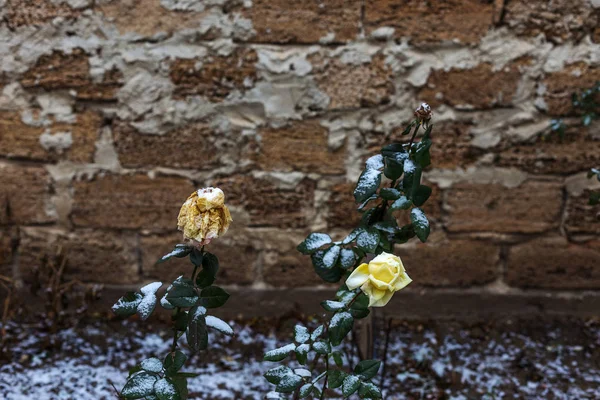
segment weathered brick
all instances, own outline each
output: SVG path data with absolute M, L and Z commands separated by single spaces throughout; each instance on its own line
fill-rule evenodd
M 256 78 L 256 69 L 255 65 L 258 59 L 256 52 L 252 49 L 246 48 L 237 48 L 232 54 L 225 56 L 218 55 L 205 58 L 201 60 L 191 59 L 177 59 L 170 65 L 170 76 L 176 87 L 174 91 L 175 96 L 182 97 L 192 95 L 198 95 L 203 96 L 214 102 L 221 102 L 233 91 L 243 92 Z
M 33 228 L 29 227 L 21 229 L 19 249 L 19 272 L 25 280 L 31 282 L 34 278 L 36 269 L 47 267 L 47 262 L 54 266 L 58 266 L 58 254 L 64 254 L 66 258 L 66 264 L 63 277 L 65 281 L 72 280 L 78 280 L 82 282 L 95 282 L 111 284 L 131 284 L 139 281 L 136 242 L 135 234 L 85 230 L 70 232 L 66 232 L 51 228 Z
M 591 32 L 599 23 L 598 16 L 587 0 L 557 0 L 548 2 L 544 1 L 512 0 L 506 2 L 503 22 L 519 35 L 530 36 L 537 36 L 542 34 L 549 40 L 556 43 L 561 43 L 571 40 L 578 41 Z
M 443 104 L 464 108 L 483 110 L 511 105 L 513 97 L 516 94 L 521 74 L 518 64 L 509 65 L 498 71 L 494 71 L 492 65 L 488 63 L 482 63 L 471 69 L 452 69 L 448 71 L 440 70 L 432 71 L 426 86 L 419 92 L 419 98 L 427 102 L 433 107 Z
M 565 227 L 570 234 L 600 234 L 600 208 L 598 205 L 594 206 L 590 205 L 589 202 L 590 191 L 586 190 L 579 196 L 569 196 L 567 201 Z
M 51 205 L 51 183 L 50 176 L 44 168 L 31 166 L 20 166 L 8 164 L 0 164 L 0 225 L 9 223 L 20 224 L 34 224 L 54 222 L 56 220 L 56 216 Z
M 234 227 L 226 234 L 206 247 L 206 251 L 213 253 L 218 257 L 220 266 L 216 284 L 220 285 L 229 284 L 247 285 L 252 283 L 256 277 L 255 269 L 260 252 L 249 243 L 248 234 L 240 236 L 233 232 Z M 143 276 L 147 279 L 157 279 L 168 284 L 181 275 L 190 277 L 193 271 L 193 267 L 188 258 L 180 259 L 172 259 L 165 263 L 155 264 L 158 259 L 172 250 L 174 245 L 182 242 L 181 232 L 162 236 L 154 235 L 141 237 L 141 244 Z
M 600 165 L 600 139 L 593 136 L 585 129 L 578 128 L 566 133 L 564 139 L 555 134 L 543 137 L 537 137 L 526 143 L 515 144 L 500 152 L 497 157 L 497 165 L 501 166 L 514 167 L 533 173 L 548 174 L 569 174 L 588 170 L 591 165 Z
M 7 227 L 0 227 L 0 275 L 10 278 L 12 278 L 13 247 L 13 241 L 14 231 Z
M 81 49 L 75 49 L 70 53 L 65 53 L 61 51 L 55 51 L 48 55 L 44 55 L 39 58 L 34 66 L 29 69 L 22 77 L 20 81 L 24 88 L 42 88 L 47 90 L 66 89 L 75 90 L 77 98 L 87 100 L 112 100 L 116 98 L 116 93 L 123 83 L 123 74 L 115 68 L 105 73 L 102 82 L 94 82 L 90 75 L 89 56 Z
M 317 0 L 309 0 L 298 2 L 291 0 L 254 0 L 251 7 L 239 9 L 243 16 L 251 20 L 255 34 L 251 41 L 266 43 L 316 43 L 325 38 L 330 39 L 334 42 L 346 42 L 355 38 L 359 33 L 359 28 L 362 0 L 332 0 L 325 2 Z
M 147 229 L 152 231 L 169 230 L 176 228 L 177 215 L 181 205 L 195 188 L 189 180 L 180 178 L 160 176 L 153 179 L 144 174 L 126 175 L 109 175 L 97 176 L 90 181 L 78 181 L 74 183 L 73 203 L 71 216 L 74 224 L 81 227 L 136 229 Z
M 122 166 L 134 168 L 158 166 L 178 168 L 201 169 L 213 168 L 218 160 L 218 152 L 214 142 L 214 131 L 208 124 L 201 122 L 188 125 L 174 129 L 163 135 L 153 135 L 141 133 L 124 121 L 115 123 L 113 134 L 115 145 Z
M 0 155 L 12 158 L 23 158 L 46 161 L 55 161 L 61 159 L 65 159 L 75 162 L 89 163 L 93 161 L 97 136 L 102 123 L 102 119 L 99 114 L 91 111 L 86 111 L 76 114 L 73 123 L 59 122 L 54 121 L 48 126 L 42 127 L 27 125 L 22 120 L 20 112 L 6 111 L 0 113 Z M 71 141 L 70 147 L 64 148 L 59 144 L 55 147 L 52 142 L 53 135 L 67 135 Z
M 435 44 L 444 41 L 458 41 L 464 44 L 473 44 L 478 42 L 488 31 L 491 26 L 494 12 L 492 1 L 486 0 L 451 0 L 440 2 L 425 2 L 417 0 L 367 0 L 365 4 L 365 26 L 368 34 L 381 27 L 391 27 L 395 29 L 394 38 L 408 37 L 413 44 L 418 45 Z
M 345 145 L 334 151 L 328 148 L 328 130 L 319 124 L 318 120 L 310 120 L 299 122 L 294 122 L 289 125 L 278 128 L 267 127 L 259 130 L 260 140 L 260 150 L 251 156 L 263 170 L 316 172 L 327 174 L 341 174 L 345 173 L 344 161 L 346 156 Z
M 493 281 L 497 276 L 499 255 L 500 251 L 498 246 L 485 242 L 473 240 L 443 240 L 435 242 L 430 240 L 427 244 L 417 243 L 414 247 L 404 246 L 397 246 L 394 253 L 401 257 L 409 275 L 413 280 L 414 286 L 458 286 L 465 287 L 475 285 L 481 285 Z
M 560 237 L 553 238 L 537 239 L 511 248 L 508 256 L 507 281 L 510 285 L 525 288 L 564 289 L 600 289 L 600 242 L 596 241 L 588 244 L 573 244 Z
M 498 184 L 484 184 L 462 183 L 455 184 L 448 190 L 445 198 L 449 214 L 446 227 L 450 231 L 487 231 L 505 233 L 511 232 L 518 233 L 532 233 L 546 231 L 557 227 L 559 223 L 562 203 L 562 189 L 560 185 L 552 182 L 526 182 L 515 188 L 508 188 Z
M 278 188 L 275 184 L 266 179 L 242 176 L 217 179 L 212 185 L 220 188 L 227 194 L 226 202 L 231 205 L 240 206 L 246 211 L 250 219 L 249 226 L 264 226 L 286 228 L 299 228 L 306 227 L 309 221 L 307 221 L 309 213 L 314 207 L 314 200 L 315 182 L 305 178 L 293 189 Z
M 57 4 L 51 1 L 45 0 L 7 0 L 4 6 L 5 15 L 4 19 L 9 27 L 13 29 L 26 25 L 40 25 L 49 22 L 55 18 L 59 17 L 67 19 L 75 18 L 81 14 L 81 10 L 75 10 L 64 4 Z
M 285 253 L 275 252 L 267 252 L 265 256 L 265 264 L 263 268 L 263 280 L 268 284 L 280 287 L 285 287 L 294 288 L 298 287 L 320 285 L 324 283 L 315 272 L 309 257 L 300 254 L 294 251 Z
M 317 54 L 308 60 L 313 64 L 313 72 L 319 89 L 327 94 L 330 98 L 329 109 L 347 109 L 363 107 L 370 107 L 390 103 L 390 97 L 394 94 L 393 75 L 391 69 L 385 62 L 385 57 L 380 54 L 374 56 L 370 62 L 357 65 L 345 63 L 339 58 L 331 58 L 325 57 L 321 54 Z
M 600 68 L 591 66 L 583 62 L 579 62 L 568 66 L 560 71 L 548 74 L 543 81 L 546 90 L 544 95 L 544 99 L 547 106 L 548 113 L 552 115 L 573 115 L 574 111 L 572 103 L 572 97 L 573 93 L 579 93 L 584 90 L 591 88 L 596 82 L 600 81 Z
M 339 228 L 352 229 L 358 226 L 361 219 L 361 215 L 357 210 L 357 205 L 354 198 L 353 193 L 355 186 L 353 183 L 342 183 L 336 185 L 331 188 L 330 196 L 327 202 L 328 210 L 326 220 L 329 228 Z

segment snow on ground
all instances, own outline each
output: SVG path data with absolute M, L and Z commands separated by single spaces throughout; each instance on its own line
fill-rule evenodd
M 485 329 L 453 323 L 450 327 L 441 323 L 425 325 L 403 324 L 395 328 L 388 348 L 389 362 L 386 375 L 384 399 L 433 399 L 442 397 L 450 399 L 600 399 L 600 326 L 580 323 L 574 328 L 567 322 L 530 329 L 500 325 Z M 52 336 L 39 330 L 12 325 L 8 327 L 14 336 L 9 348 L 12 352 L 8 361 L 0 359 L 0 398 L 10 400 L 117 399 L 111 383 L 122 389 L 128 368 L 151 356 L 164 357 L 170 345 L 169 330 L 157 325 L 151 327 L 125 322 L 120 326 L 97 321 L 82 328 L 68 329 Z M 272 332 L 232 323 L 237 335 L 233 339 L 216 334 L 211 337 L 211 351 L 191 357 L 184 370 L 201 374 L 189 380 L 191 399 L 262 399 L 272 387 L 262 377 L 263 372 L 278 364 L 261 361 L 263 351 L 283 345 L 291 334 L 293 323 L 284 325 L 278 336 L 284 340 L 277 340 Z M 379 355 L 384 350 L 380 340 Z

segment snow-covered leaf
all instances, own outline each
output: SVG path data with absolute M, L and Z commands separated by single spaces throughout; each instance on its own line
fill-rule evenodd
M 288 357 L 288 355 L 296 349 L 296 345 L 292 343 L 284 346 L 270 351 L 266 352 L 264 356 L 264 361 L 270 361 L 277 362 L 282 360 Z
M 113 305 L 112 310 L 116 315 L 124 317 L 128 317 L 135 314 L 137 312 L 137 308 L 143 297 L 141 294 L 133 292 L 128 292 L 122 297 Z
M 426 242 L 430 232 L 430 227 L 429 222 L 424 212 L 419 208 L 412 208 L 410 216 L 411 222 L 413 226 L 414 232 L 421 242 Z
M 144 295 L 155 294 L 162 285 L 162 282 L 154 282 L 144 286 L 140 289 L 140 292 Z
M 170 382 L 167 378 L 162 378 L 157 381 L 154 385 L 154 390 L 157 396 L 161 400 L 182 400 L 178 390 L 174 383 Z
M 311 254 L 318 250 L 323 246 L 328 244 L 332 242 L 332 240 L 330 236 L 326 234 L 322 233 L 311 233 L 303 242 L 298 245 L 297 250 L 304 254 Z
M 157 264 L 162 263 L 174 257 L 177 258 L 182 258 L 187 256 L 192 251 L 192 247 L 189 246 L 184 244 L 179 244 L 175 246 L 175 247 L 172 251 L 161 257 L 157 262 Z
M 344 397 L 348 397 L 354 393 L 359 389 L 361 383 L 359 377 L 352 375 L 348 375 L 344 380 L 342 386 L 342 392 L 344 396 Z
M 206 324 L 207 326 L 217 330 L 222 333 L 230 336 L 234 334 L 233 329 L 224 321 L 218 318 L 213 316 L 207 315 L 206 318 Z
M 138 399 L 143 397 L 154 393 L 154 384 L 158 378 L 153 375 L 143 371 L 136 374 L 130 377 L 126 383 L 122 391 L 121 390 L 121 395 L 126 399 Z
M 331 320 L 330 324 L 329 335 L 331 343 L 334 347 L 340 344 L 353 327 L 354 319 L 349 312 L 339 312 L 334 315 Z
M 339 257 L 340 264 L 343 269 L 349 269 L 355 264 L 357 257 L 356 253 L 353 250 L 349 249 L 342 249 L 340 253 L 340 259 Z
M 311 340 L 314 341 L 323 334 L 324 330 L 324 326 L 323 325 L 319 325 L 311 334 Z
M 357 243 L 358 247 L 367 253 L 374 253 L 376 250 L 380 240 L 379 233 L 376 229 L 370 228 L 364 230 L 357 238 Z
M 157 358 L 152 357 L 142 361 L 140 365 L 142 369 L 148 372 L 158 373 L 162 372 L 163 367 L 162 362 Z
M 381 171 L 374 169 L 365 169 L 360 176 L 356 187 L 354 191 L 354 196 L 357 203 L 361 203 L 365 201 L 376 192 L 379 187 L 381 183 Z
M 326 251 L 323 257 L 323 263 L 325 267 L 329 269 L 334 267 L 339 257 L 341 249 L 339 246 L 333 246 L 327 250 Z
M 208 346 L 208 334 L 205 317 L 206 309 L 203 307 L 196 306 L 190 310 L 189 315 L 188 329 L 186 333 L 186 337 L 189 345 L 193 351 L 205 350 Z
M 310 338 L 309 329 L 301 325 L 296 325 L 294 328 L 294 340 L 298 343 L 306 343 Z

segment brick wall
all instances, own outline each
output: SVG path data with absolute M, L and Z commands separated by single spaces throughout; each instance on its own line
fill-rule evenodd
M 61 246 L 68 250 L 68 276 L 87 282 L 100 282 L 117 289 L 155 279 L 169 280 L 190 269 L 184 261 L 157 266 L 153 262 L 181 238 L 174 229 L 178 207 L 194 188 L 216 184 L 225 190 L 235 220 L 231 231 L 211 248 L 222 260 L 221 280 L 248 293 L 320 284 L 306 259 L 294 247 L 312 229 L 345 234 L 357 221 L 350 192 L 365 159 L 383 144 L 398 139 L 415 106 L 425 100 L 435 108 L 433 167 L 425 176 L 435 189 L 427 211 L 435 224 L 429 244 L 410 243 L 397 249 L 414 280 L 412 291 L 446 299 L 449 293 L 512 296 L 553 293 L 566 298 L 600 289 L 600 211 L 587 205 L 586 195 L 595 183 L 585 179 L 584 170 L 600 164 L 600 125 L 569 131 L 564 141 L 539 138 L 554 116 L 570 116 L 570 94 L 600 80 L 600 3 L 596 0 L 558 0 L 550 2 L 518 0 L 454 0 L 435 2 L 408 0 L 273 0 L 196 2 L 172 0 L 2 0 L 0 17 L 0 273 L 29 281 L 33 267 Z

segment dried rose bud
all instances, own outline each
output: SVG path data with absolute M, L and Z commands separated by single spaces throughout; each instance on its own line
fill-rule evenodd
M 422 103 L 415 111 L 414 114 L 417 119 L 420 123 L 428 122 L 432 117 L 432 111 L 430 106 L 426 103 Z
M 200 189 L 191 194 L 181 208 L 178 217 L 178 229 L 183 231 L 184 240 L 191 240 L 195 245 L 200 246 L 208 244 L 214 239 L 226 233 L 232 220 L 229 210 L 224 203 L 224 194 L 221 189 L 209 187 L 209 188 Z

